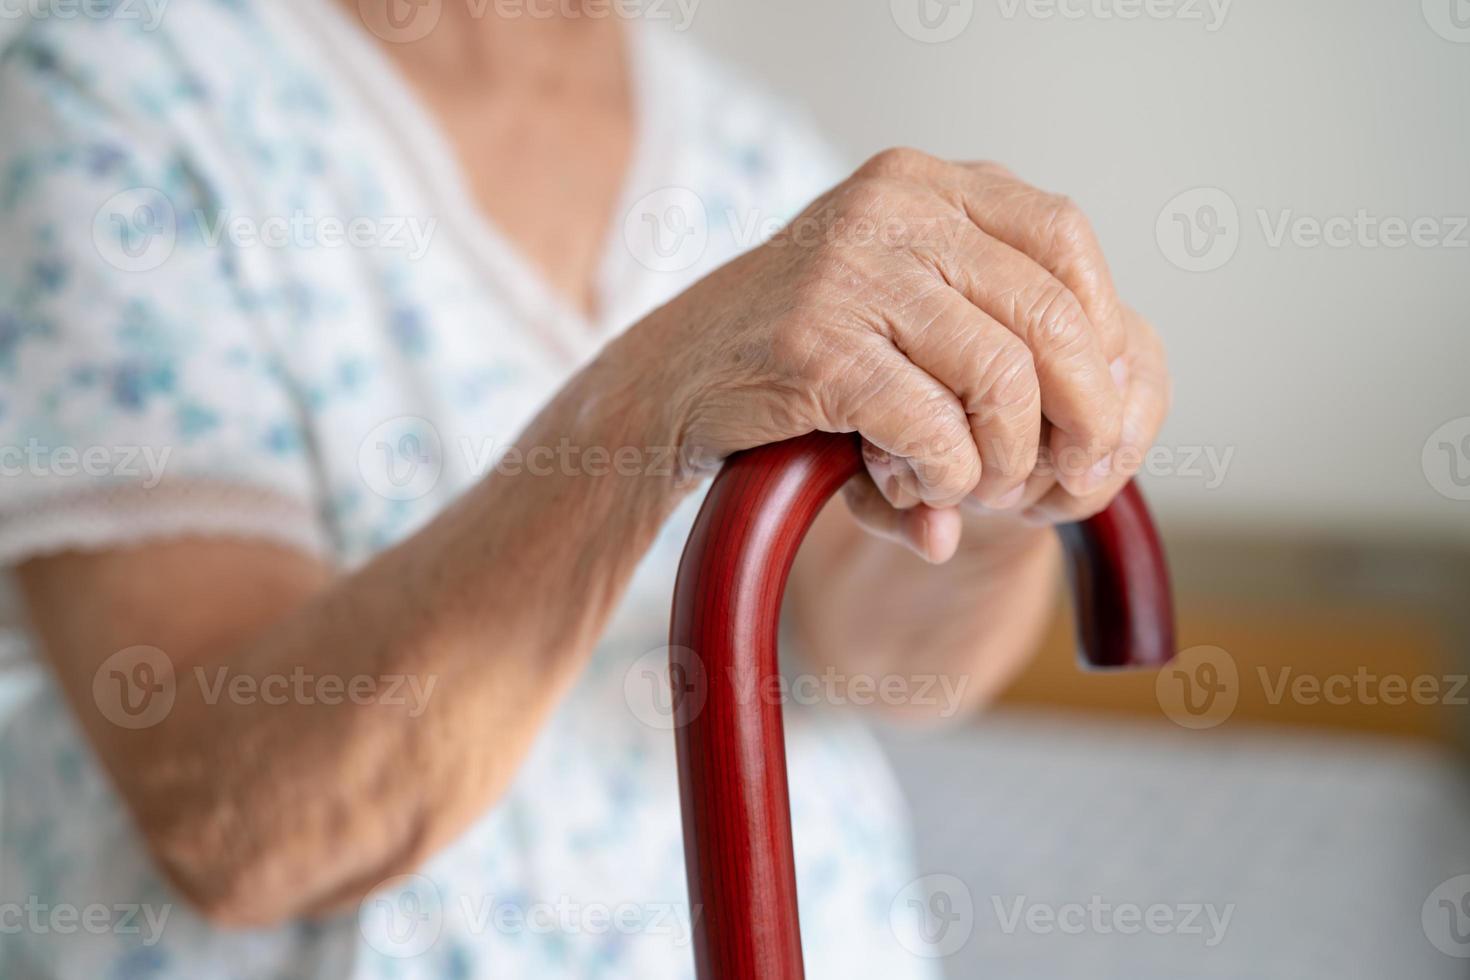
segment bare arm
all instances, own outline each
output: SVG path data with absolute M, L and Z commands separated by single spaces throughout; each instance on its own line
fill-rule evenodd
M 33 619 L 73 704 L 165 873 L 206 914 L 228 924 L 262 924 L 355 901 L 386 877 L 411 869 L 470 823 L 505 788 L 540 725 L 585 659 L 630 574 L 679 494 L 670 476 L 502 475 L 496 472 L 423 530 L 352 575 L 336 579 L 316 561 L 266 544 L 223 540 L 181 540 L 98 554 L 72 554 L 33 560 L 20 573 Z M 659 446 L 659 423 L 616 388 L 589 376 L 576 381 L 532 424 L 521 445 L 553 445 L 564 435 L 585 446 Z M 210 690 L 220 667 L 259 680 L 304 669 L 318 676 L 407 676 L 431 690 L 427 710 L 413 718 L 408 704 L 236 701 Z M 92 699 L 93 676 L 107 656 L 136 643 L 159 647 L 173 661 L 177 700 L 166 718 L 152 727 L 131 731 L 108 722 Z
M 354 901 L 383 879 L 413 867 L 460 832 L 505 789 L 537 731 L 592 649 L 636 564 L 682 492 L 675 473 L 613 473 L 492 474 L 426 528 L 350 576 L 336 578 L 314 562 L 265 545 L 199 540 L 33 560 L 20 571 L 34 622 L 63 685 L 163 871 L 205 912 L 221 922 L 268 923 Z M 1127 478 L 1127 468 L 1099 469 L 1117 451 L 1151 441 L 1163 403 L 1149 394 L 1163 368 L 1136 371 L 1128 383 L 1108 366 L 1129 358 L 1128 319 L 1097 295 L 1102 273 L 1055 244 L 1091 241 L 1074 208 L 989 166 L 948 164 L 911 150 L 882 153 L 807 210 L 794 229 L 724 266 L 628 331 L 554 399 L 519 440 L 522 451 L 539 446 L 672 447 L 699 461 L 813 431 L 859 432 L 877 454 L 849 495 L 862 525 L 941 561 L 960 544 L 960 504 L 972 498 L 996 509 L 1020 506 L 1046 521 L 1101 509 Z M 944 673 L 989 651 L 997 677 L 1010 668 L 1049 598 L 1046 550 L 1035 535 L 979 541 L 952 570 L 899 565 L 896 549 L 846 536 L 832 539 L 820 588 L 807 587 L 808 625 L 831 663 L 885 664 L 918 651 Z M 303 669 L 322 676 L 407 676 L 434 693 L 422 714 L 403 704 L 212 698 L 202 682 L 223 667 L 259 682 Z M 109 724 L 93 700 L 93 677 L 114 651 L 141 643 L 163 649 L 177 674 L 176 704 L 156 726 L 134 730 Z M 1078 463 L 1047 472 L 1035 466 L 1042 443 Z M 874 240 L 845 231 L 871 221 L 903 233 Z M 904 479 L 876 479 L 897 465 Z
M 817 671 L 832 669 L 841 684 L 868 683 L 857 678 L 892 679 L 891 694 L 875 698 L 880 711 L 899 720 L 948 722 L 962 719 L 998 694 L 1035 652 L 1057 598 L 1059 548 L 1051 531 L 997 518 L 969 518 L 956 555 L 944 564 L 931 563 L 895 542 L 865 532 L 842 507 L 827 507 L 809 534 L 793 570 L 790 605 L 803 649 Z

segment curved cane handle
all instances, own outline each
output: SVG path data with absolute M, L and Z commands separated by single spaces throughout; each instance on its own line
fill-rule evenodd
M 785 582 L 801 541 L 824 503 L 863 466 L 856 434 L 814 433 L 733 456 L 713 483 L 692 530 L 679 568 L 671 626 L 671 673 L 687 873 L 694 922 L 696 966 L 701 980 L 789 980 L 803 976 L 780 699 L 761 695 L 775 672 L 778 622 Z M 1068 553 L 1080 647 L 1085 663 L 1097 667 L 1160 666 L 1173 655 L 1172 603 L 1163 552 L 1141 497 L 1131 483 L 1105 511 L 1082 523 L 1058 528 Z

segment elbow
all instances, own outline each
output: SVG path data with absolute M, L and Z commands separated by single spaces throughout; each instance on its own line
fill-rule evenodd
M 157 870 L 176 895 L 199 917 L 214 927 L 233 930 L 273 929 L 300 917 L 306 911 L 289 890 L 281 886 L 271 868 L 275 862 L 267 856 L 249 857 L 230 853 L 228 847 L 214 853 L 181 842 L 175 833 L 164 836 L 148 834 L 148 847 Z
M 140 820 L 140 829 L 155 868 L 177 897 L 204 921 L 215 927 L 233 930 L 273 929 L 305 915 L 320 866 L 295 862 L 286 843 L 230 826 L 230 822 L 179 809 L 165 818 Z
M 246 828 L 241 821 L 222 819 L 219 814 L 187 815 L 176 812 L 163 820 L 143 821 L 143 835 L 158 871 L 179 898 L 209 925 L 229 930 L 255 930 L 276 928 L 294 921 L 336 915 L 355 908 L 387 878 L 413 869 L 427 856 L 423 847 L 343 847 L 343 835 L 338 835 L 330 853 L 324 853 L 320 837 L 294 835 L 279 828 Z

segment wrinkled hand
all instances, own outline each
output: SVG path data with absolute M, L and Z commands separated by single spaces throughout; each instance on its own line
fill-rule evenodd
M 845 492 L 854 515 L 870 531 L 901 541 L 931 561 L 944 561 L 957 549 L 962 527 L 960 507 L 1038 524 L 1077 520 L 1102 510 L 1137 469 L 1167 410 L 1170 385 L 1161 342 L 1149 324 L 1118 299 L 1098 243 L 1085 217 L 1069 200 L 1032 188 L 996 164 L 952 164 L 913 150 L 890 150 L 877 155 L 773 238 L 700 282 L 629 333 L 642 340 L 642 362 L 659 364 L 678 442 L 685 452 L 707 460 L 814 430 L 859 432 L 865 439 L 866 471 Z

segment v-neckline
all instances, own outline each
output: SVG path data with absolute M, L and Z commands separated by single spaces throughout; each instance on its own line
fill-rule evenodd
M 458 236 L 468 255 L 482 266 L 493 288 L 500 290 L 517 314 L 526 318 L 529 330 L 564 363 L 578 367 L 621 327 L 616 289 L 626 292 L 637 269 L 624 245 L 621 216 L 629 212 L 637 196 L 656 186 L 674 183 L 671 174 L 659 172 L 673 163 L 669 155 L 657 151 L 658 136 L 667 134 L 668 121 L 657 64 L 657 40 L 638 24 L 625 24 L 622 33 L 632 101 L 634 136 L 615 201 L 602 233 L 593 288 L 594 308 L 591 316 L 569 300 L 526 255 L 479 204 L 450 137 L 396 63 L 334 0 L 286 0 L 273 5 L 306 24 L 324 61 L 333 62 L 352 82 L 344 96 L 356 98 L 382 124 L 386 136 L 394 143 L 426 200 L 436 202 L 438 219 Z

